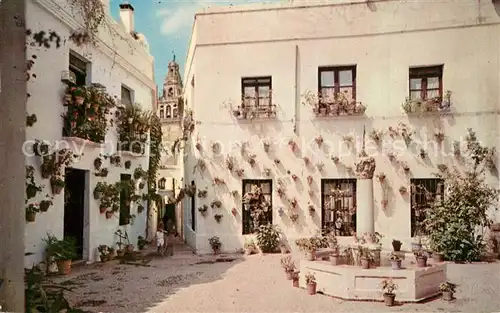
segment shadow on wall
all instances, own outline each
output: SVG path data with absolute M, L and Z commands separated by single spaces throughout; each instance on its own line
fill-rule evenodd
M 228 270 L 243 260 L 238 256 L 232 255 L 224 257 L 198 257 L 181 245 L 176 245 L 174 249 L 175 253 L 173 258 L 167 258 L 153 259 L 150 263 L 139 266 L 131 266 L 108 263 L 74 269 L 69 276 L 63 278 L 58 282 L 67 287 L 72 288 L 73 292 L 67 293 L 68 300 L 78 308 L 93 312 L 147 312 L 151 310 L 161 312 L 161 303 L 168 302 L 168 298 L 184 288 L 194 285 L 210 283 L 222 279 Z

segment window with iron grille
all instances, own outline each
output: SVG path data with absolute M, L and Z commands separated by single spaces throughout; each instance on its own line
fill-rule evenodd
M 272 103 L 271 101 L 271 97 L 272 81 L 270 76 L 267 77 L 242 78 L 242 108 L 270 107 Z
M 122 85 L 121 88 L 121 104 L 125 106 L 126 105 L 131 105 L 133 101 L 133 91 L 130 89 Z
M 340 94 L 344 95 L 348 101 L 355 101 L 356 97 L 356 66 L 344 66 L 340 67 L 318 67 L 318 91 L 321 98 L 321 104 L 326 105 L 333 104 Z
M 442 97 L 442 81 L 443 67 L 442 65 L 439 66 L 411 68 L 409 68 L 409 86 L 410 96 L 409 94 L 411 100 L 424 100 L 437 98 Z
M 321 194 L 322 228 L 335 229 L 336 236 L 352 236 L 356 231 L 356 179 L 322 179 L 321 184 Z
M 411 236 L 420 235 L 425 235 L 426 233 L 425 229 L 422 224 L 425 219 L 425 212 L 438 197 L 443 197 L 444 193 L 444 180 L 437 178 L 432 178 L 430 179 L 411 179 Z
M 252 190 L 252 186 L 255 185 L 261 188 L 263 196 L 268 205 L 268 208 L 266 212 L 264 212 L 260 219 L 262 225 L 266 223 L 272 224 L 272 180 L 243 180 L 243 184 L 242 193 L 243 196 Z M 254 219 L 252 215 L 252 211 L 248 205 L 250 204 L 242 203 L 243 208 L 242 219 L 243 230 L 243 234 L 249 234 L 254 233 L 255 230 Z

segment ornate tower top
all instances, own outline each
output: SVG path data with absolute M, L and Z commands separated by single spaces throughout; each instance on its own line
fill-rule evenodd
M 179 69 L 179 65 L 175 60 L 175 54 L 173 54 L 173 60 L 169 62 L 168 67 L 168 71 L 165 77 L 163 87 L 162 94 L 159 100 L 159 110 L 158 114 L 161 119 L 168 121 L 168 119 L 175 120 L 180 119 L 182 115 L 183 105 L 181 95 L 182 97 L 182 81 Z

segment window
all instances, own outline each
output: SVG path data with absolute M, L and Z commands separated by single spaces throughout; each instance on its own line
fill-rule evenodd
M 256 201 L 267 201 L 267 209 L 260 215 L 259 219 L 260 225 L 267 223 L 272 224 L 272 180 L 243 180 L 243 190 L 242 194 L 245 195 L 252 191 L 252 186 L 256 186 L 261 188 L 262 193 L 261 195 L 262 199 Z M 251 210 L 252 203 L 243 203 L 242 223 L 243 225 L 243 234 L 250 234 L 254 232 L 254 219 L 252 216 L 252 208 Z
M 425 229 L 421 227 L 425 217 L 425 210 L 429 208 L 433 201 L 439 197 L 443 197 L 444 193 L 444 182 L 442 179 L 435 178 L 431 179 L 411 179 L 411 236 L 420 235 L 425 235 Z
M 119 225 L 124 225 L 129 224 L 127 223 L 130 222 L 125 220 L 130 218 L 130 191 L 128 188 L 124 188 L 122 187 L 120 193 L 120 202 L 119 221 Z M 120 178 L 121 182 L 121 186 L 128 186 L 128 182 L 129 184 L 132 176 L 128 174 L 121 174 Z
M 171 86 L 168 90 L 168 97 L 172 97 L 174 95 L 173 90 L 173 89 Z
M 160 109 L 160 117 L 161 119 L 165 118 L 165 115 L 164 106 L 161 106 Z
M 87 66 L 88 62 L 85 61 L 74 53 L 70 51 L 69 58 L 69 70 L 74 73 L 76 78 L 76 83 L 74 83 L 78 86 L 82 86 L 87 85 Z
M 196 231 L 196 222 L 195 218 L 196 214 L 195 203 L 195 196 L 189 198 L 191 198 L 191 229 L 194 231 Z M 191 185 L 194 186 L 195 184 L 195 182 L 193 181 L 191 181 Z
M 356 66 L 345 66 L 341 67 L 320 67 L 318 70 L 318 92 L 322 100 L 322 104 L 333 104 L 338 94 L 342 94 L 346 96 L 347 100 L 351 101 L 355 101 L 356 97 Z
M 322 228 L 334 228 L 337 236 L 352 236 L 356 231 L 356 179 L 322 179 L 321 186 L 321 194 Z
M 177 108 L 174 108 L 173 111 L 173 118 L 177 118 L 178 116 L 178 112 Z
M 410 99 L 415 100 L 421 100 L 432 99 L 438 97 L 442 97 L 442 81 L 443 65 L 439 66 L 427 67 L 410 68 L 409 73 L 409 83 Z
M 122 85 L 121 88 L 121 104 L 124 105 L 131 105 L 133 102 L 132 95 L 132 91 L 126 87 Z
M 242 107 L 271 106 L 271 90 L 272 84 L 271 77 L 259 77 L 255 78 L 242 78 L 242 96 L 243 98 Z
M 172 106 L 168 105 L 166 107 L 166 116 L 167 118 L 171 118 L 171 107 Z

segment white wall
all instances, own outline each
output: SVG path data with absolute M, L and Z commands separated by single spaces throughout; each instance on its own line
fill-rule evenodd
M 499 106 L 499 25 L 500 19 L 491 2 L 449 1 L 413 2 L 396 1 L 296 8 L 291 5 L 278 5 L 288 9 L 239 12 L 238 6 L 226 10 L 234 13 L 218 14 L 213 10 L 197 15 L 195 42 L 192 38 L 185 79 L 187 86 L 191 76 L 196 75 L 195 101 L 191 101 L 198 122 L 185 165 L 186 181 L 196 180 L 199 189 L 208 188 L 210 194 L 204 201 L 196 197 L 196 208 L 218 197 L 223 203 L 221 224 L 215 223 L 213 209 L 205 218 L 196 210 L 196 240 L 192 240 L 200 252 L 210 251 L 207 239 L 215 234 L 221 238 L 224 250 L 229 251 L 242 247 L 241 200 L 235 200 L 228 192 L 241 189 L 241 180 L 224 168 L 224 156 L 229 153 L 239 159 L 236 166 L 245 168 L 245 179 L 266 178 L 262 172 L 263 167 L 272 168 L 273 190 L 278 177 L 288 177 L 287 196 L 297 198 L 302 212 L 297 225 L 279 216 L 276 209 L 287 206 L 273 193 L 273 222 L 282 228 L 290 243 L 298 237 L 312 235 L 322 225 L 319 215 L 321 178 L 338 178 L 353 177 L 336 167 L 330 159 L 331 155 L 340 155 L 343 162 L 352 166 L 361 145 L 363 126 L 369 135 L 372 129 L 384 130 L 403 122 L 416 131 L 413 144 L 408 150 L 401 139 L 396 143 L 386 134 L 382 148 L 376 148 L 367 135 L 367 152 L 376 156 L 377 172 L 384 171 L 391 188 L 388 207 L 384 210 L 380 205 L 381 195 L 380 183 L 374 179 L 375 230 L 384 234 L 386 245 L 394 238 L 408 242 L 410 238 L 410 197 L 399 195 L 398 188 L 403 185 L 409 188 L 409 178 L 432 178 L 437 164 L 458 165 L 452 154 L 452 142 L 465 137 L 467 127 L 473 128 L 482 142 L 489 146 L 498 145 L 497 110 Z M 311 107 L 297 105 L 294 87 L 298 86 L 300 94 L 317 89 L 317 72 L 319 66 L 351 65 L 357 64 L 357 100 L 369 106 L 364 117 L 315 118 Z M 408 67 L 444 64 L 443 89 L 452 91 L 453 115 L 408 118 L 400 106 L 408 95 Z M 264 76 L 272 76 L 273 101 L 278 107 L 277 119 L 273 121 L 235 122 L 227 102 L 237 103 L 241 96 L 241 77 Z M 405 176 L 401 169 L 390 164 L 386 152 L 398 148 L 401 152 L 399 159 L 410 164 L 411 176 Z M 257 154 L 258 167 L 255 171 L 241 158 L 240 147 L 234 143 L 250 142 L 249 152 Z M 288 139 L 296 137 L 293 130 L 294 120 L 298 120 L 299 154 L 293 155 L 287 145 Z M 439 126 L 446 135 L 443 152 L 437 153 L 433 134 Z M 313 168 L 306 168 L 302 159 L 306 155 L 314 163 L 323 162 L 326 166 L 323 174 Z M 357 136 L 356 150 L 349 150 L 341 138 L 346 134 Z M 192 170 L 199 157 L 203 157 L 208 167 L 202 175 Z M 223 146 L 222 156 L 214 156 L 209 145 L 218 140 Z M 260 142 L 261 138 L 268 138 L 274 142 L 270 154 L 265 153 Z M 225 179 L 228 188 L 213 187 L 211 181 L 215 175 Z M 315 196 L 310 199 L 306 178 L 312 174 Z M 425 164 L 418 155 L 421 145 L 427 150 L 430 161 Z M 196 136 L 203 138 L 204 150 L 200 154 L 194 147 Z M 307 211 L 308 201 L 317 207 L 317 214 L 312 218 Z M 294 183 L 286 173 L 287 169 L 300 177 L 300 184 Z M 314 140 L 320 133 L 325 140 L 323 147 L 319 149 Z M 298 81 L 294 80 L 296 57 L 299 65 Z M 280 159 L 283 167 L 273 166 L 274 158 Z M 234 206 L 239 214 L 235 218 L 230 212 Z M 187 88 L 184 96 L 190 96 Z M 496 177 L 491 182 L 498 184 Z
M 26 130 L 27 142 L 37 139 L 53 142 L 62 139 L 62 121 L 61 114 L 65 111 L 61 101 L 66 86 L 61 82 L 61 72 L 69 69 L 69 51 L 72 50 L 83 56 L 92 63 L 90 76 L 93 83 L 99 83 L 107 87 L 107 93 L 120 99 L 122 84 L 133 90 L 135 102 L 141 104 L 144 109 L 152 109 L 154 84 L 152 69 L 153 58 L 141 48 L 133 48 L 136 43 L 129 39 L 129 43 L 115 37 L 114 41 L 117 45 L 115 57 L 111 57 L 100 49 L 91 46 L 81 48 L 77 47 L 69 40 L 64 41 L 60 48 L 41 49 L 31 46 L 27 55 L 37 54 L 33 71 L 38 77 L 29 83 L 28 90 L 31 96 L 28 100 L 27 107 L 28 114 L 36 114 L 38 121 Z M 85 231 L 88 235 L 85 249 L 91 262 L 95 260 L 97 246 L 103 244 L 114 246 L 117 240 L 114 235 L 115 230 L 119 228 L 118 214 L 109 220 L 99 212 L 99 203 L 91 196 L 97 182 L 104 181 L 111 183 L 119 181 L 122 173 L 132 174 L 134 169 L 140 165 L 147 170 L 148 166 L 148 154 L 138 157 L 122 155 L 122 168 L 109 164 L 109 160 L 102 165 L 110 170 L 106 179 L 94 176 L 93 160 L 101 154 L 114 154 L 117 140 L 116 130 L 112 127 L 106 135 L 106 145 L 96 146 L 87 145 L 82 149 L 83 157 L 71 167 L 79 169 L 89 170 L 89 183 L 87 187 L 87 215 L 85 223 Z M 48 232 L 59 237 L 63 237 L 64 205 L 64 192 L 55 197 L 53 206 L 45 213 L 38 213 L 35 222 L 26 224 L 26 252 L 36 253 L 25 258 L 25 266 L 30 266 L 43 260 L 44 244 L 42 240 Z M 38 0 L 28 1 L 27 10 L 28 27 L 35 31 L 54 29 L 64 40 L 69 37 L 70 29 L 66 24 L 38 4 Z M 130 211 L 137 216 L 134 224 L 122 227 L 128 232 L 131 242 L 136 246 L 137 236 L 145 234 L 146 224 L 146 211 L 138 213 L 134 203 Z M 27 157 L 26 164 L 33 164 L 37 171 L 35 179 L 46 186 L 40 197 L 50 192 L 50 184 L 48 180 L 42 180 L 39 171 L 40 162 L 38 157 Z M 126 160 L 132 160 L 132 167 L 127 171 L 123 165 Z M 109 35 L 102 29 L 100 33 L 104 39 L 109 41 Z M 73 145 L 71 147 L 77 149 L 82 147 Z M 147 188 L 143 188 L 140 192 L 147 192 Z M 50 6 L 53 1 L 45 3 Z M 61 11 L 62 16 L 68 13 Z

